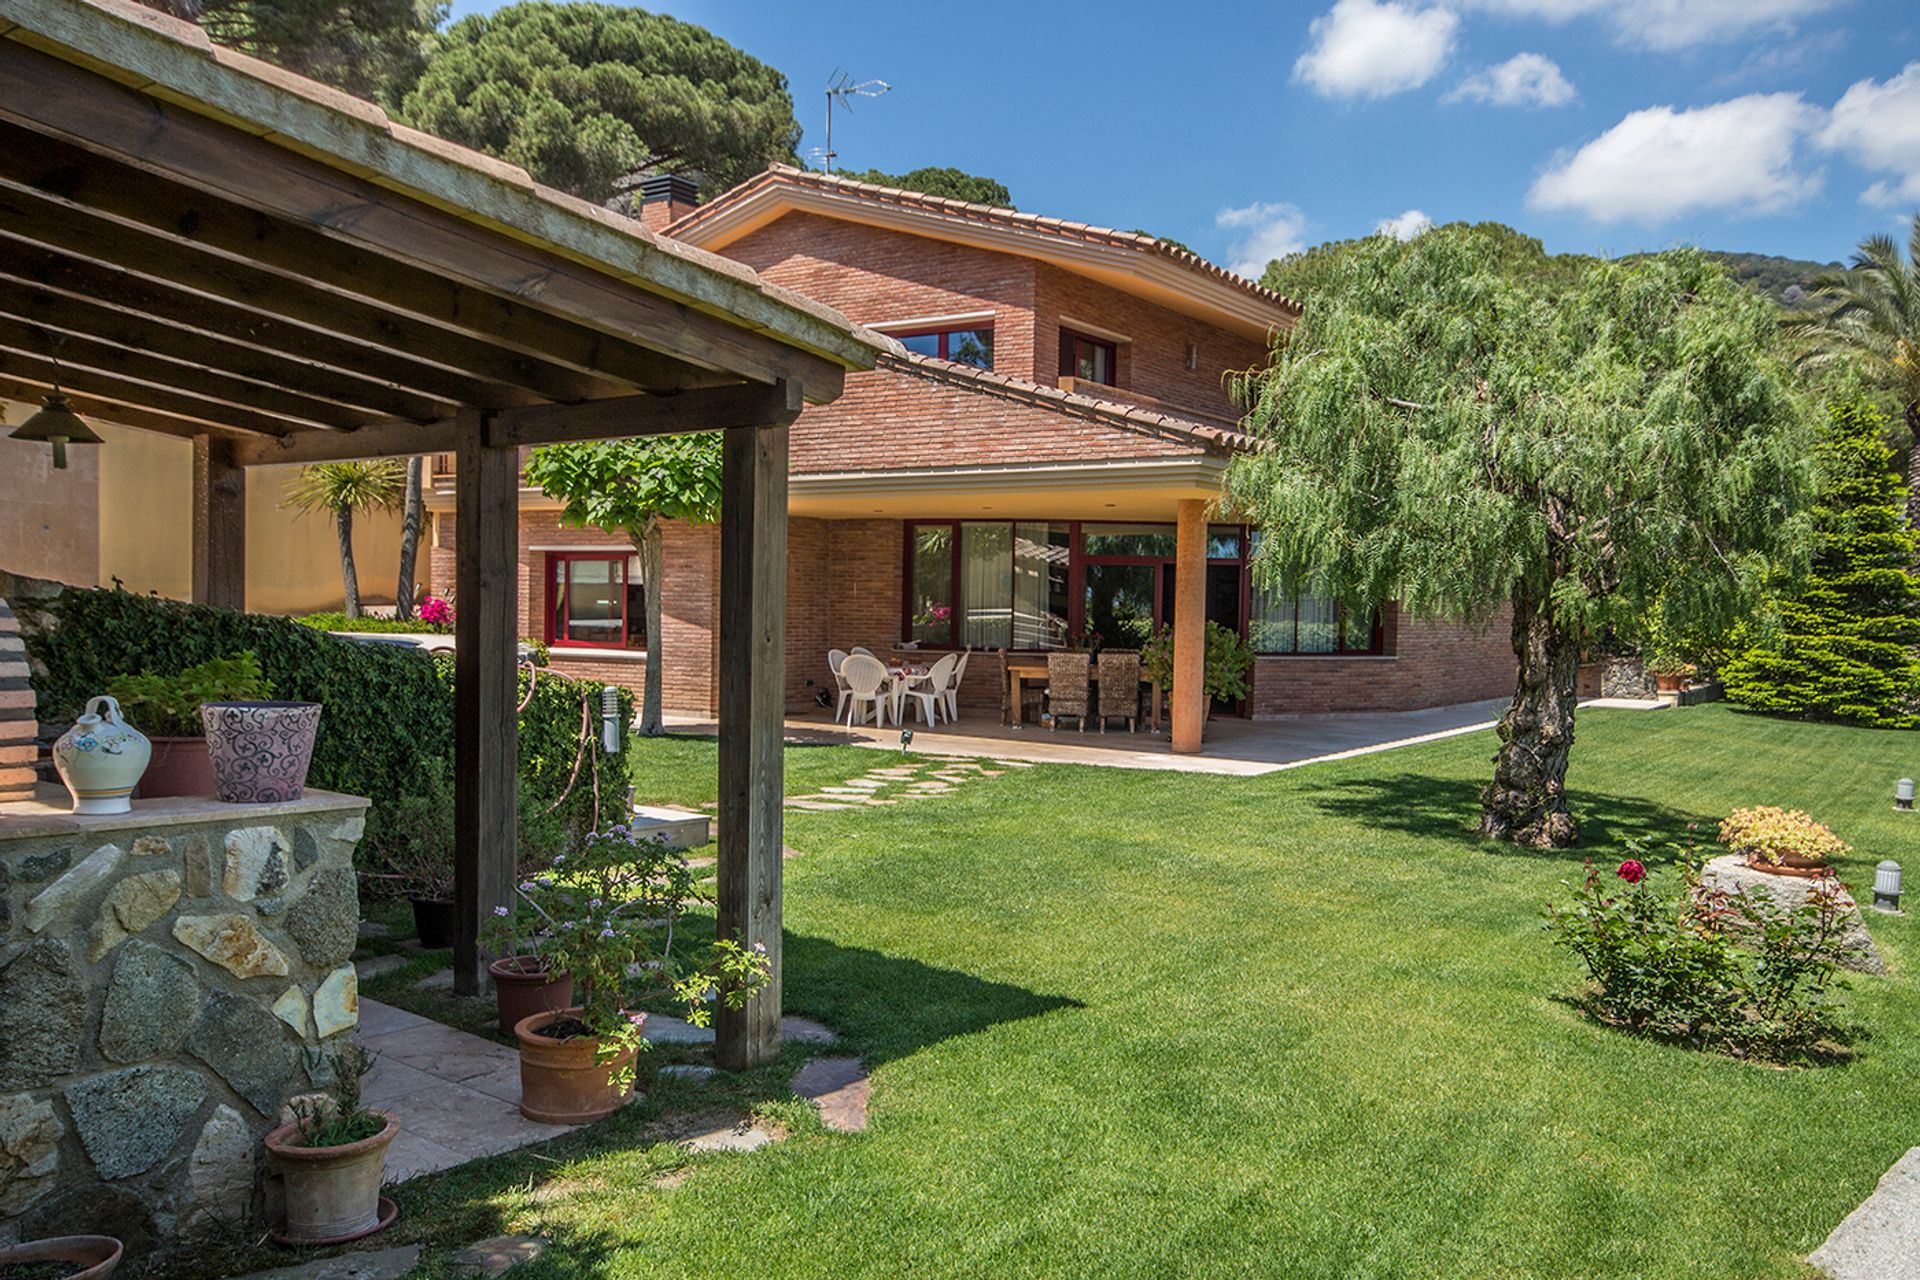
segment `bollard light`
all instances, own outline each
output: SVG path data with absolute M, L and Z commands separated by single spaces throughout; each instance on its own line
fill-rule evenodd
M 602 744 L 605 753 L 609 755 L 619 754 L 620 746 L 619 688 L 613 686 L 604 686 L 602 694 Z
M 912 729 L 903 727 L 900 734 L 900 746 L 903 756 L 907 754 L 914 735 Z
M 1873 904 L 1876 909 L 1887 912 L 1899 912 L 1900 904 L 1902 872 L 1899 863 L 1891 860 L 1885 860 L 1876 865 Z
M 1910 778 L 1902 778 L 1896 783 L 1895 806 L 1896 810 L 1905 811 L 1912 811 L 1914 807 L 1915 791 L 1915 781 Z

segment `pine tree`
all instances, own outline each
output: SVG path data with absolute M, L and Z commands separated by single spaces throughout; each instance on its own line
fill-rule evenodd
M 1771 642 L 1755 643 L 1722 670 L 1728 698 L 1754 709 L 1893 728 L 1920 727 L 1915 703 L 1920 694 L 1920 582 L 1912 572 L 1918 538 L 1903 518 L 1906 496 L 1885 439 L 1888 423 L 1867 399 L 1857 396 L 1833 403 L 1815 456 L 1823 477 L 1821 495 L 1815 510 L 1815 554 L 1808 583 L 1798 596 L 1780 603 L 1781 628 Z

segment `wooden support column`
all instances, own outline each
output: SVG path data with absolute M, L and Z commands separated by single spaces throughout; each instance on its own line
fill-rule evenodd
M 748 947 L 763 946 L 771 964 L 771 981 L 737 1011 L 720 1007 L 716 1014 L 716 1060 L 723 1069 L 741 1071 L 779 1057 L 782 998 L 782 911 L 784 654 L 787 560 L 788 427 L 728 427 L 724 433 L 721 544 L 719 700 L 718 935 Z
M 1204 676 L 1205 652 L 1205 599 L 1207 556 L 1206 499 L 1183 499 L 1178 502 L 1175 563 L 1174 648 L 1171 729 L 1171 748 L 1176 753 L 1200 752 L 1208 707 Z
M 223 436 L 200 435 L 193 438 L 192 552 L 191 588 L 193 602 L 238 610 L 245 608 L 245 536 L 246 514 L 245 471 L 238 465 L 233 440 Z
M 462 414 L 456 428 L 456 568 L 455 833 L 454 852 L 456 923 L 453 970 L 456 993 L 483 994 L 487 985 L 477 931 L 496 906 L 510 904 L 517 849 L 518 449 L 486 447 L 480 414 Z

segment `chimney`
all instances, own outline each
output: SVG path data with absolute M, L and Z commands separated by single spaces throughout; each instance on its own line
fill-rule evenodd
M 695 209 L 700 204 L 696 176 L 677 172 L 666 174 L 650 174 L 643 177 L 637 187 L 640 220 L 648 229 L 657 231 Z

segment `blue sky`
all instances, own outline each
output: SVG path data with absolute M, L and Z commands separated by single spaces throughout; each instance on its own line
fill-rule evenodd
M 1920 207 L 1920 5 L 1903 0 L 1324 0 L 1309 3 L 1119 0 L 1100 6 L 981 0 L 959 7 L 861 1 L 828 5 L 754 0 L 695 0 L 654 7 L 703 25 L 788 74 L 806 135 L 802 151 L 821 145 L 822 91 L 835 68 L 891 82 L 894 91 L 835 119 L 840 168 L 952 165 L 1003 180 L 1022 209 L 1171 236 L 1226 264 L 1255 265 L 1274 252 L 1368 232 L 1384 221 L 1501 220 L 1542 238 L 1551 250 L 1618 253 L 1683 244 L 1834 260 L 1871 231 L 1894 231 Z M 497 7 L 486 0 L 455 0 L 455 16 Z

